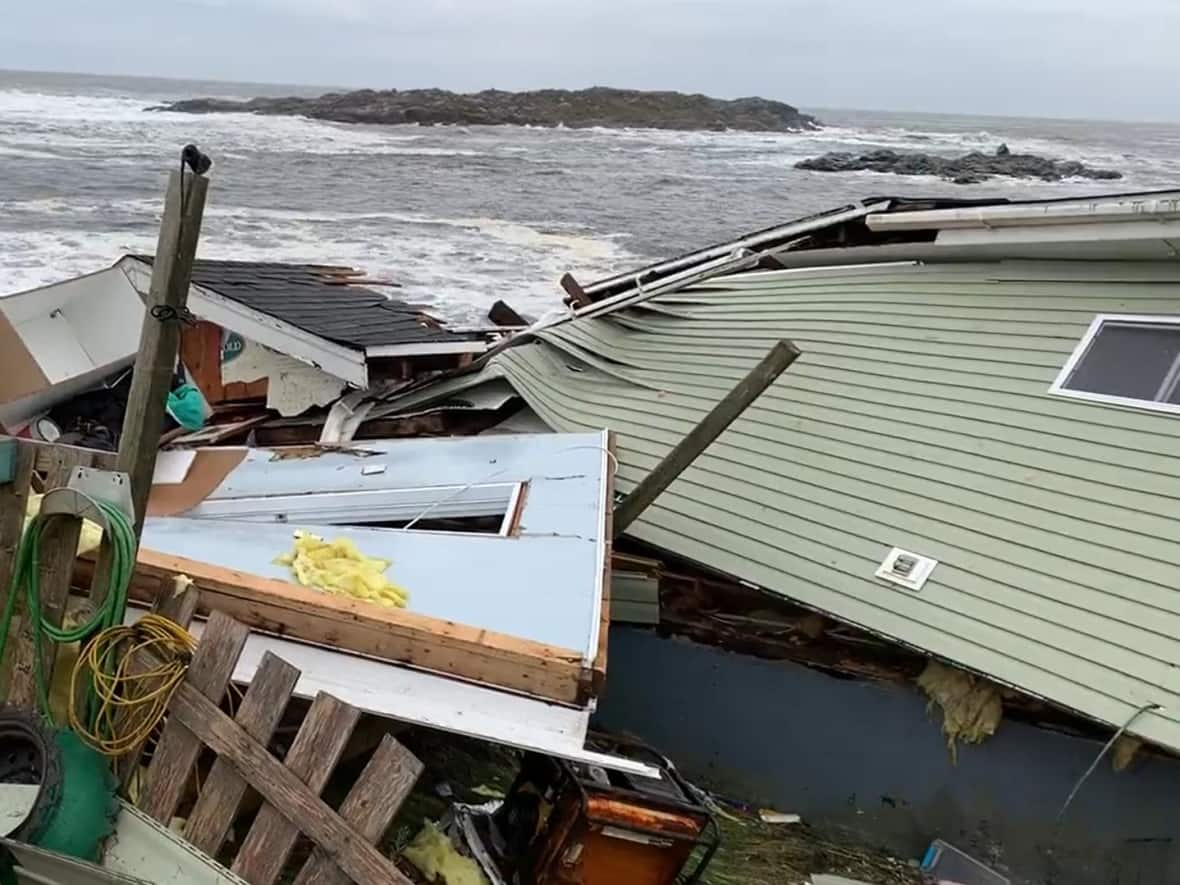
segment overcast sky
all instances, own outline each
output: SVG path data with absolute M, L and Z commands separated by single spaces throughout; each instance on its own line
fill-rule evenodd
M 0 14 L 0 67 L 371 87 L 437 86 L 454 89 L 614 86 L 699 91 L 724 97 L 755 94 L 808 106 L 1180 121 L 1180 0 L 587 0 L 66 0 L 2 0 Z

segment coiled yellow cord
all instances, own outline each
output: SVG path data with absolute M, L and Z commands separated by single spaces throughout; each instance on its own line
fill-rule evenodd
M 162 616 L 149 613 L 130 626 L 113 626 L 94 636 L 79 655 L 71 676 L 69 725 L 91 747 L 109 757 L 119 757 L 137 749 L 145 743 L 163 718 L 173 694 L 186 675 L 196 643 L 194 639 L 183 627 Z M 92 709 L 79 709 L 81 693 L 78 688 L 88 679 L 93 687 Z M 136 659 L 145 652 L 159 662 L 154 667 Z

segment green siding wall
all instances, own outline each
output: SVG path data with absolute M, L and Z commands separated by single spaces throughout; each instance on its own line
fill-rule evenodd
M 794 366 L 661 497 L 632 531 L 640 538 L 1117 726 L 1147 703 L 1164 707 L 1136 718 L 1131 731 L 1180 750 L 1180 416 L 1096 404 L 1048 395 L 1048 388 L 1096 313 L 1180 314 L 1180 266 L 1151 264 L 1014 262 L 970 265 L 913 265 L 757 273 L 725 278 L 612 314 L 559 324 L 494 358 L 492 370 L 506 375 L 540 416 L 559 431 L 610 427 L 618 433 L 619 487 L 629 489 L 781 336 L 792 339 L 804 352 Z M 934 557 L 941 563 L 918 594 L 872 577 L 893 545 Z

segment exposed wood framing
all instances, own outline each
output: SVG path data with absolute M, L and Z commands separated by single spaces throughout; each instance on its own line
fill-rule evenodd
M 150 603 L 161 579 L 183 573 L 195 581 L 201 593 L 201 610 L 226 613 L 257 629 L 416 666 L 557 701 L 575 704 L 583 694 L 583 664 L 578 652 L 397 609 L 390 609 L 305 588 L 291 583 L 259 577 L 207 563 L 141 549 L 131 589 L 132 598 Z

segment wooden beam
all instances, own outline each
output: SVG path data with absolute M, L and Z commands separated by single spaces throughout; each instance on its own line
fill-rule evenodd
M 288 820 L 324 849 L 354 882 L 412 885 L 409 879 L 353 828 L 346 823 L 305 784 L 191 684 L 187 681 L 179 686 L 169 706 L 173 719 L 247 776 L 249 783 Z
M 161 579 L 180 573 L 192 578 L 201 592 L 201 610 L 223 612 L 258 630 L 319 643 L 326 646 L 408 664 L 557 701 L 576 703 L 584 669 L 578 652 L 398 609 L 388 608 L 199 561 L 141 549 L 130 592 L 132 598 L 149 602 Z
M 148 771 L 147 779 L 139 805 L 141 810 L 165 826 L 169 825 L 178 808 L 201 751 L 201 741 L 170 717 L 165 726 Z M 215 613 L 209 622 L 195 653 L 183 686 L 215 706 L 221 701 L 249 633 L 246 627 L 219 613 Z
M 339 815 L 369 842 L 379 843 L 399 809 L 423 771 L 423 763 L 393 737 L 386 735 L 339 808 Z M 317 848 L 308 859 L 294 881 L 294 885 L 348 885 L 349 880 L 324 850 Z
M 59 514 L 46 523 L 41 538 L 39 572 L 41 604 L 44 619 L 55 627 L 61 627 L 82 528 L 82 518 Z M 66 486 L 76 466 L 91 467 L 94 462 L 91 450 L 73 447 L 56 447 L 51 450 L 51 463 L 46 472 L 46 491 Z M 51 681 L 57 645 L 48 641 L 43 649 L 42 661 L 47 682 Z
M 800 353 L 793 343 L 782 339 L 768 353 L 660 462 L 627 496 L 615 509 L 613 531 L 616 538 L 623 534 L 631 525 L 704 450 L 784 371 L 793 363 Z
M 572 274 L 567 272 L 560 278 L 560 285 L 567 294 L 567 302 L 576 308 L 588 306 L 594 302 L 585 291 Z
M 17 553 L 23 534 L 24 520 L 35 458 L 35 449 L 22 440 L 14 440 L 12 475 L 11 481 L 0 484 L 0 605 L 7 604 Z M 36 701 L 36 689 L 32 671 L 33 653 L 30 623 L 22 600 L 16 601 L 18 617 L 11 626 L 5 660 L 0 661 L 0 672 L 9 673 L 7 703 L 27 707 L 33 706 Z
M 187 841 L 211 856 L 216 857 L 232 825 L 248 787 L 246 779 L 225 759 L 218 757 L 202 787 L 196 803 L 185 824 L 184 836 Z M 299 670 L 268 651 L 264 655 L 234 719 L 251 738 L 267 746 L 282 718 L 300 675 Z
M 177 362 L 180 333 L 201 226 L 208 182 L 205 177 L 180 171 L 171 173 L 160 229 L 132 381 L 122 427 L 116 469 L 128 473 L 135 512 L 135 534 L 137 541 L 141 532 L 165 416 L 166 404 Z M 92 593 L 97 602 L 105 597 L 110 577 L 111 557 L 104 554 L 99 556 Z
M 295 775 L 318 797 L 339 761 L 359 718 L 359 710 L 327 694 L 320 693 L 313 702 L 283 762 L 284 767 Z M 299 836 L 299 827 L 272 804 L 265 804 L 259 812 L 232 866 L 232 871 L 253 885 L 273 885 L 280 874 Z

